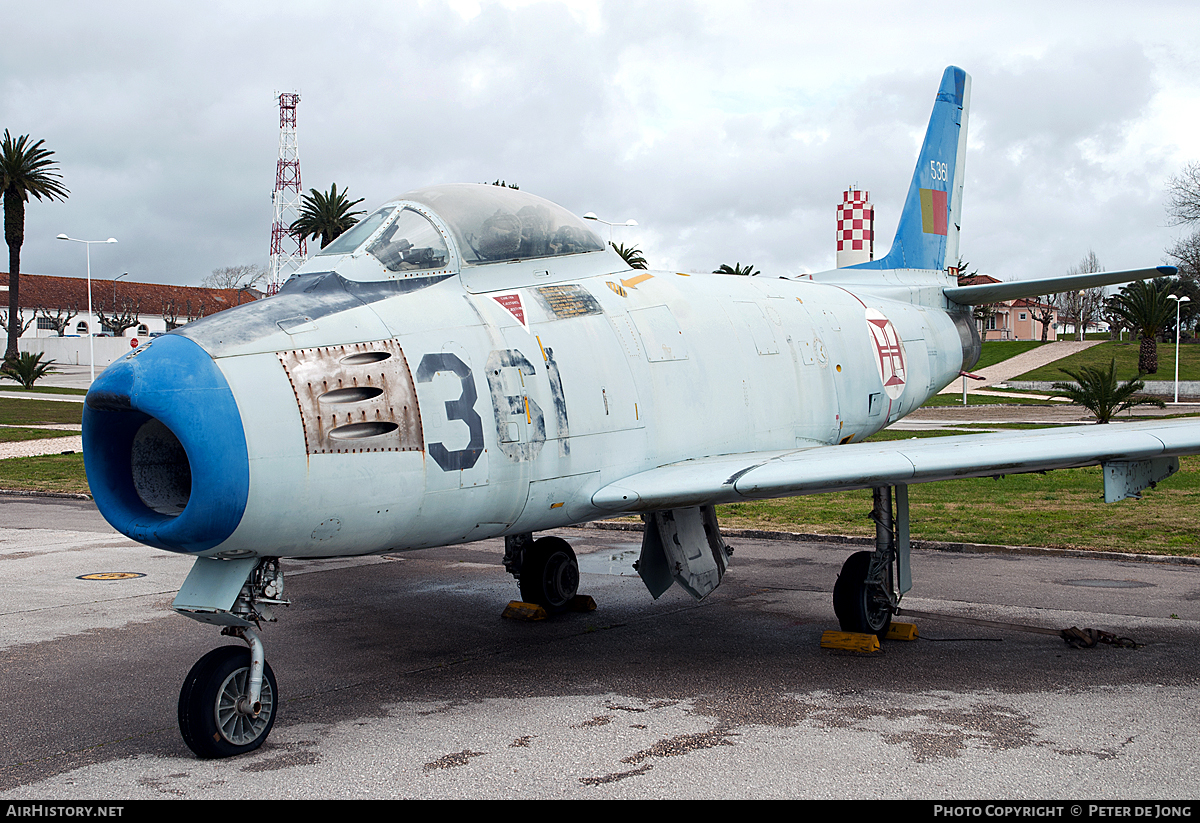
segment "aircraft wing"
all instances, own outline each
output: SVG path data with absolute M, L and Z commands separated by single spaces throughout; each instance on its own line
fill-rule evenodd
M 824 445 L 790 451 L 721 455 L 663 466 L 626 477 L 599 490 L 592 498 L 595 506 L 609 511 L 641 512 L 894 485 L 904 485 L 960 478 L 1023 473 L 1105 464 L 1105 500 L 1109 502 L 1132 496 L 1178 469 L 1177 456 L 1200 453 L 1200 419 L 1180 419 L 1080 426 L 841 445 Z
M 947 298 L 962 305 L 978 305 L 1039 296 L 1125 283 L 1137 280 L 1176 276 L 1178 269 L 1172 266 L 1163 265 L 1154 268 L 1150 268 L 1105 272 L 1088 273 L 1047 278 L 1023 280 L 945 288 L 944 293 Z

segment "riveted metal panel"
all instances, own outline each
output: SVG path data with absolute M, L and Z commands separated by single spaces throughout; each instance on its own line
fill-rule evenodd
M 292 386 L 300 411 L 308 454 L 342 454 L 393 451 L 418 451 L 423 449 L 423 433 L 414 383 L 404 354 L 395 339 L 374 342 L 283 351 L 277 353 Z

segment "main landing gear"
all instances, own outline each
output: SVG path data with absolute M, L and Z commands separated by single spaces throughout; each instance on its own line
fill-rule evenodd
M 850 556 L 843 565 L 833 591 L 834 610 L 843 631 L 878 635 L 881 640 L 886 635 L 901 598 L 911 587 L 911 573 L 909 563 L 909 530 L 907 486 L 895 486 L 895 514 L 891 487 L 873 488 L 873 506 L 871 517 L 876 523 L 876 550 L 858 552 Z
M 182 614 L 202 622 L 223 626 L 221 634 L 241 639 L 247 646 L 228 645 L 212 650 L 195 664 L 185 679 L 178 701 L 178 722 L 184 742 L 199 757 L 208 759 L 228 757 L 252 751 L 263 745 L 275 722 L 279 700 L 276 678 L 266 659 L 263 645 L 255 630 L 264 621 L 275 621 L 271 606 L 289 603 L 282 599 L 283 579 L 277 558 L 247 558 L 228 561 L 198 559 L 173 605 Z
M 579 583 L 579 567 L 574 551 L 566 541 L 556 537 L 545 537 L 534 540 L 531 533 L 506 536 L 504 563 L 506 569 L 518 579 L 522 601 L 542 606 L 549 614 L 566 610 L 576 596 Z

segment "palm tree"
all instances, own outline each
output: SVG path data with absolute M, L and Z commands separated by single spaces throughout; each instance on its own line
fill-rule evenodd
M 731 268 L 727 264 L 723 264 L 712 273 L 746 276 L 753 276 L 758 275 L 762 272 L 754 269 L 753 265 L 748 265 L 744 267 L 739 263 L 735 263 L 735 266 Z
M 29 134 L 14 140 L 6 128 L 0 147 L 0 191 L 3 195 L 5 238 L 9 251 L 9 318 L 19 317 L 19 291 L 20 251 L 24 238 L 25 204 L 31 195 L 40 201 L 42 198 L 64 200 L 69 192 L 60 182 L 61 173 L 56 170 L 57 162 L 51 159 L 53 152 L 42 148 L 43 140 L 29 146 Z M 5 361 L 16 359 L 17 351 L 18 323 L 9 323 Z
M 334 182 L 328 194 L 310 188 L 310 195 L 303 195 L 298 219 L 291 224 L 289 228 L 292 233 L 302 238 L 320 238 L 321 249 L 325 247 L 337 237 L 358 222 L 357 217 L 366 213 L 362 211 L 351 211 L 352 207 L 362 202 L 362 198 L 352 201 L 348 201 L 346 189 L 339 193 Z
M 42 362 L 43 353 L 21 352 L 18 356 L 6 361 L 0 369 L 0 379 L 10 379 L 21 383 L 24 388 L 32 388 L 37 380 L 47 375 L 55 373 L 57 370 L 53 367 L 56 361 L 52 360 Z
M 627 248 L 622 244 L 617 244 L 610 241 L 610 245 L 622 258 L 631 269 L 637 269 L 644 270 L 648 269 L 648 264 L 642 252 L 639 248 L 632 246 Z
M 1138 369 L 1140 374 L 1154 374 L 1158 371 L 1157 348 L 1156 341 L 1162 330 L 1173 322 L 1175 307 L 1168 294 L 1171 282 L 1163 277 L 1150 282 L 1139 281 L 1126 286 L 1108 301 L 1108 309 L 1124 321 L 1125 325 L 1139 333 L 1140 339 Z
M 1108 423 L 1114 414 L 1139 405 L 1154 405 L 1160 408 L 1164 407 L 1163 401 L 1148 397 L 1134 398 L 1134 394 L 1144 389 L 1145 384 L 1140 375 L 1118 385 L 1116 375 L 1114 357 L 1107 370 L 1096 367 L 1083 366 L 1076 371 L 1059 369 L 1072 378 L 1076 383 L 1056 382 L 1052 385 L 1055 391 L 1053 396 L 1064 397 L 1092 412 L 1098 424 Z

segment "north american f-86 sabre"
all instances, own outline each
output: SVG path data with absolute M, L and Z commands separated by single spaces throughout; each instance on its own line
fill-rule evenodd
M 232 756 L 261 746 L 277 717 L 279 693 L 258 632 L 284 598 L 280 558 L 321 558 L 389 553 L 504 536 L 506 568 L 518 579 L 521 598 L 554 612 L 574 599 L 580 575 L 573 550 L 559 537 L 533 535 L 621 513 L 642 513 L 646 524 L 637 571 L 655 598 L 676 582 L 700 599 L 718 587 L 731 557 L 717 527 L 716 504 L 871 487 L 877 545 L 846 560 L 834 590 L 834 609 L 843 629 L 883 634 L 910 585 L 907 485 L 946 479 L 1103 464 L 1106 500 L 1132 496 L 1178 469 L 1178 455 L 1200 453 L 1200 425 L 1182 420 L 873 443 L 861 441 L 915 409 L 977 362 L 981 348 L 971 305 L 1175 274 L 1167 267 L 959 287 L 952 269 L 958 250 L 971 78 L 953 66 L 944 72 L 891 250 L 879 260 L 799 278 L 635 271 L 584 221 L 549 201 L 506 187 L 460 184 L 413 190 L 380 207 L 303 264 L 275 296 L 188 324 L 126 355 L 103 372 L 86 396 L 83 437 L 87 475 L 97 506 L 115 529 L 144 544 L 196 557 L 173 608 L 245 642 L 211 651 L 188 673 L 179 700 L 179 724 L 186 743 L 200 757 Z

